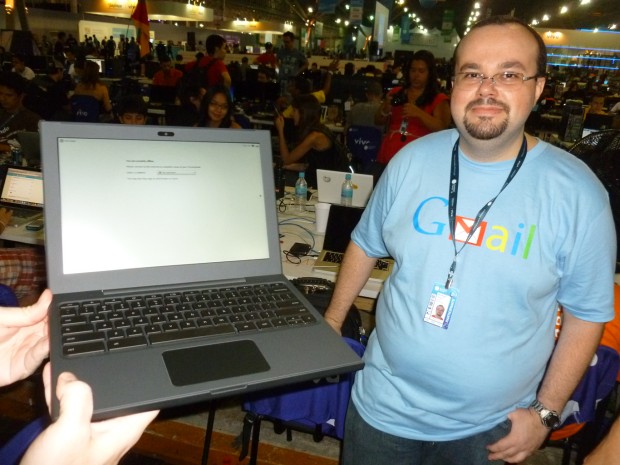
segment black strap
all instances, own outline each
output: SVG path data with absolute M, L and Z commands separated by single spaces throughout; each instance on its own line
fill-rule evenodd
M 451 169 L 449 192 L 449 202 L 448 207 L 450 231 L 454 248 L 454 256 L 445 285 L 446 289 L 449 289 L 452 283 L 456 265 L 457 257 L 469 241 L 482 222 L 484 218 L 493 205 L 495 201 L 516 175 L 523 163 L 527 153 L 527 141 L 524 134 L 520 149 L 510 172 L 505 182 L 497 195 L 490 200 L 481 208 L 477 214 L 473 224 L 465 241 L 458 250 L 455 237 L 456 223 L 456 213 L 458 193 L 459 171 L 458 150 L 460 138 L 455 142 L 452 152 Z

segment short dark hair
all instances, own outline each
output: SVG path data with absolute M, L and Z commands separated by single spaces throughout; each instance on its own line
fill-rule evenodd
M 546 46 L 541 36 L 531 27 L 523 21 L 515 17 L 500 15 L 496 15 L 480 20 L 471 27 L 470 32 L 477 29 L 487 26 L 498 25 L 505 25 L 514 24 L 519 25 L 526 29 L 535 40 L 537 44 L 538 52 L 536 63 L 537 67 L 536 74 L 537 77 L 542 77 L 546 76 L 547 56 Z M 455 64 L 457 57 L 461 42 L 458 43 L 453 55 Z
M 136 113 L 141 114 L 147 116 L 148 107 L 141 95 L 133 94 L 123 96 L 117 107 L 117 111 L 116 112 L 118 116 L 128 113 Z
M 208 55 L 213 55 L 216 48 L 221 48 L 227 41 L 221 36 L 216 34 L 212 34 L 207 37 L 205 44 L 206 50 Z
M 28 81 L 20 75 L 16 73 L 12 72 L 0 72 L 0 86 L 4 86 L 12 90 L 17 93 L 15 94 L 21 95 L 25 94 L 28 85 Z
M 288 31 L 284 33 L 283 34 L 282 38 L 286 37 L 293 41 L 295 40 L 295 34 L 293 32 L 289 31 Z

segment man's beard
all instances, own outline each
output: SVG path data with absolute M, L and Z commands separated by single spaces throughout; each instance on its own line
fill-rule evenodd
M 505 132 L 508 126 L 508 120 L 510 112 L 510 108 L 505 104 L 491 98 L 487 99 L 479 99 L 471 102 L 466 106 L 465 115 L 463 118 L 463 124 L 468 134 L 477 139 L 484 140 L 490 140 L 500 136 Z M 467 116 L 468 112 L 476 105 L 494 105 L 502 108 L 506 113 L 506 117 L 498 124 L 494 124 L 491 117 L 478 117 L 476 122 L 469 120 Z

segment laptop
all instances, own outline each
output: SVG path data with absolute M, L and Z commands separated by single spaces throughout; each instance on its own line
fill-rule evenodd
M 11 220 L 8 225 L 17 227 L 35 220 L 43 216 L 44 196 L 42 172 L 34 168 L 8 165 L 4 165 L 0 167 L 0 206 L 10 209 L 13 213 Z
M 48 283 L 54 295 L 50 311 L 50 354 L 53 382 L 63 371 L 70 371 L 93 388 L 95 420 L 233 395 L 356 370 L 363 364 L 282 273 L 273 176 L 270 134 L 266 131 L 47 122 L 41 122 L 46 204 L 46 244 Z M 58 416 L 58 405 L 55 399 L 51 414 Z
M 334 204 L 330 208 L 324 239 L 323 248 L 313 266 L 313 271 L 323 274 L 333 276 L 338 274 L 344 253 L 350 241 L 351 234 L 359 221 L 364 210 L 361 208 L 343 206 Z M 392 259 L 388 258 L 382 258 L 377 261 L 369 279 L 382 282 L 389 276 L 393 268 L 394 263 Z
M 592 114 L 588 113 L 585 118 L 582 131 L 582 137 L 585 137 L 590 134 L 601 131 L 601 130 L 612 129 L 614 120 L 614 114 Z
M 346 172 L 317 169 L 317 179 L 318 201 L 333 204 L 340 204 L 341 196 L 341 188 L 345 178 Z M 353 195 L 352 206 L 357 207 L 365 207 L 372 192 L 373 188 L 373 176 L 369 175 L 352 173 Z

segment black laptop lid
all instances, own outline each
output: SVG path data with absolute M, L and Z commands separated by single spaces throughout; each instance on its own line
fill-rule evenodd
M 344 253 L 349 243 L 352 231 L 356 226 L 359 221 L 364 210 L 363 208 L 347 207 L 339 205 L 332 205 L 330 208 L 323 247 L 324 250 Z

